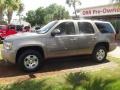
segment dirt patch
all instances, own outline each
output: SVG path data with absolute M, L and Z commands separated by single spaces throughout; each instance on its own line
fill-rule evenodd
M 88 71 L 98 71 L 98 70 L 117 67 L 117 64 L 112 62 L 106 61 L 108 62 L 101 63 L 103 64 L 96 63 L 90 60 L 90 57 L 70 57 L 68 58 L 55 59 L 47 60 L 45 63 L 45 64 L 38 72 L 34 73 L 26 73 L 19 70 L 17 66 L 6 63 L 4 61 L 0 61 L 0 83 L 3 84 L 14 83 L 12 82 L 27 80 L 27 79 L 38 78 L 47 77 L 51 76 L 58 75 L 71 72 Z

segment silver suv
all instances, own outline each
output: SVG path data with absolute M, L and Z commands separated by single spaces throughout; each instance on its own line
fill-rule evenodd
M 111 50 L 115 49 L 116 45 L 115 40 L 115 31 L 111 23 L 103 21 L 89 20 L 60 20 L 56 21 L 53 21 L 49 23 L 40 29 L 35 32 L 24 33 L 20 33 L 7 37 L 4 41 L 4 47 L 2 50 L 2 55 L 3 59 L 12 63 L 18 64 L 21 69 L 28 71 L 36 71 L 41 66 L 43 61 L 48 58 L 52 58 L 68 56 L 81 55 L 86 55 L 90 54 L 95 61 L 99 62 L 103 62 L 106 58 L 107 52 L 111 51 Z

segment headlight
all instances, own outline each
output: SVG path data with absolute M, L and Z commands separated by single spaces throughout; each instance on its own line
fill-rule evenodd
M 12 42 L 4 42 L 4 48 L 8 50 L 12 49 Z

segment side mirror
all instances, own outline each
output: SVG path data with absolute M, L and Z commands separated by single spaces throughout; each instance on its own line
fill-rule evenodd
M 60 34 L 60 30 L 58 29 L 56 29 L 52 31 L 51 34 L 53 36 L 57 35 L 55 34 Z

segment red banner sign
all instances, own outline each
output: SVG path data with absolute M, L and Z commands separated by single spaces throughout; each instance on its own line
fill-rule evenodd
M 96 16 L 109 15 L 120 14 L 120 7 L 118 6 L 108 6 L 104 7 L 106 6 L 102 7 L 90 8 L 85 9 L 81 9 L 80 11 L 80 15 L 84 17 L 89 16 Z

